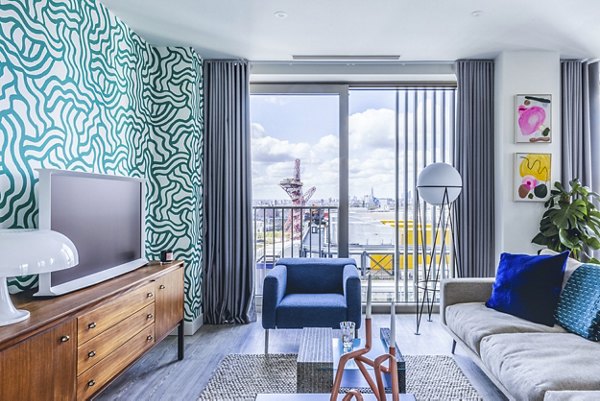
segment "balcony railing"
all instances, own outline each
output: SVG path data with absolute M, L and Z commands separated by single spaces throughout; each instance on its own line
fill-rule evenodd
M 256 294 L 262 294 L 263 279 L 279 258 L 326 257 L 338 257 L 338 206 L 254 206 L 253 210 L 254 228 L 254 251 L 256 263 Z M 397 222 L 386 220 L 378 220 L 373 217 L 373 224 L 382 224 L 390 227 L 393 239 L 393 230 L 398 229 L 400 233 L 398 271 L 398 281 L 394 271 L 396 249 L 392 242 L 373 244 L 375 240 L 363 235 L 364 243 L 349 243 L 349 256 L 355 260 L 363 280 L 369 272 L 373 277 L 374 291 L 374 301 L 390 301 L 397 289 L 399 302 L 414 302 L 415 281 L 419 276 L 423 277 L 423 256 L 422 247 L 415 242 L 424 240 L 427 244 L 427 265 L 431 262 L 431 243 L 435 237 L 431 224 L 426 224 L 424 236 L 421 226 L 416 226 L 410 221 L 405 225 L 403 221 Z M 441 278 L 450 277 L 452 263 L 451 246 L 447 244 L 447 249 L 444 256 L 436 252 L 433 264 L 435 275 L 438 270 Z M 351 212 L 350 227 L 354 223 Z M 446 231 L 448 241 L 450 236 Z

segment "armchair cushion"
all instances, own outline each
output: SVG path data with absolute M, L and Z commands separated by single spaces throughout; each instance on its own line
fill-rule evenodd
M 339 329 L 339 322 L 346 320 L 346 302 L 344 296 L 340 294 L 330 293 L 324 293 L 322 294 L 290 294 L 285 296 L 277 308 L 277 326 L 288 328 L 319 327 L 330 327 Z
M 350 264 L 355 266 L 355 260 L 348 258 L 283 258 L 278 261 L 276 265 L 285 265 L 287 268 L 288 284 L 286 290 L 286 294 L 309 294 L 332 293 L 343 294 L 343 271 L 345 266 Z

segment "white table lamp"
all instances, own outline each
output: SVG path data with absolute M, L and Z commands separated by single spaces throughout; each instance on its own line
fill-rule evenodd
M 51 230 L 40 230 L 9 229 L 0 231 L 0 326 L 10 325 L 27 319 L 30 313 L 25 310 L 17 310 L 12 303 L 7 284 L 7 277 L 21 276 L 61 270 L 75 266 L 79 263 L 77 250 L 71 240 L 62 234 Z

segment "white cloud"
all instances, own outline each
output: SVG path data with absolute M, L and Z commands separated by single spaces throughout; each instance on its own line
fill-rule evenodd
M 251 139 L 264 137 L 265 133 L 265 129 L 261 124 L 252 122 L 254 123 L 251 123 Z
M 290 143 L 289 141 L 280 139 L 265 135 L 263 130 L 263 136 L 254 136 L 252 139 L 252 159 L 256 162 L 267 162 L 271 163 L 287 161 L 292 161 L 297 158 L 303 159 L 310 155 L 311 149 L 311 145 L 307 143 Z
M 395 142 L 395 112 L 390 109 L 369 109 L 363 112 L 352 114 L 349 119 L 350 151 L 361 151 L 373 149 L 393 149 Z
M 300 138 L 295 141 L 279 139 L 270 135 L 260 124 L 252 124 L 253 187 L 255 199 L 284 199 L 288 198 L 279 186 L 280 180 L 293 176 L 294 159 L 298 158 L 302 161 L 301 174 L 306 190 L 313 186 L 317 187 L 313 200 L 333 198 L 338 198 L 339 178 L 339 140 L 337 135 L 327 135 L 320 138 L 317 143 L 309 143 Z M 362 197 L 374 189 L 375 196 L 382 198 L 394 198 L 395 142 L 395 115 L 392 109 L 370 109 L 363 112 L 353 114 L 349 117 L 350 153 L 349 163 L 350 173 L 350 196 Z M 413 181 L 412 159 L 409 159 L 409 187 L 414 186 Z M 401 169 L 404 164 L 404 158 L 400 157 Z M 412 140 L 409 140 L 409 147 L 412 152 Z M 417 157 L 422 160 L 420 151 Z M 405 182 L 402 176 L 401 185 Z M 401 142 L 401 150 L 405 146 Z

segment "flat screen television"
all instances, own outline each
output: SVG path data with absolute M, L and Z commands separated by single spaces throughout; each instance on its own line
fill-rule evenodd
M 79 264 L 73 268 L 39 275 L 39 290 L 35 296 L 56 296 L 77 290 L 134 270 L 148 263 L 144 255 L 144 247 L 145 195 L 144 180 L 135 178 L 47 169 L 39 169 L 39 227 L 43 229 L 51 229 L 59 232 L 71 239 L 78 251 L 79 257 Z

